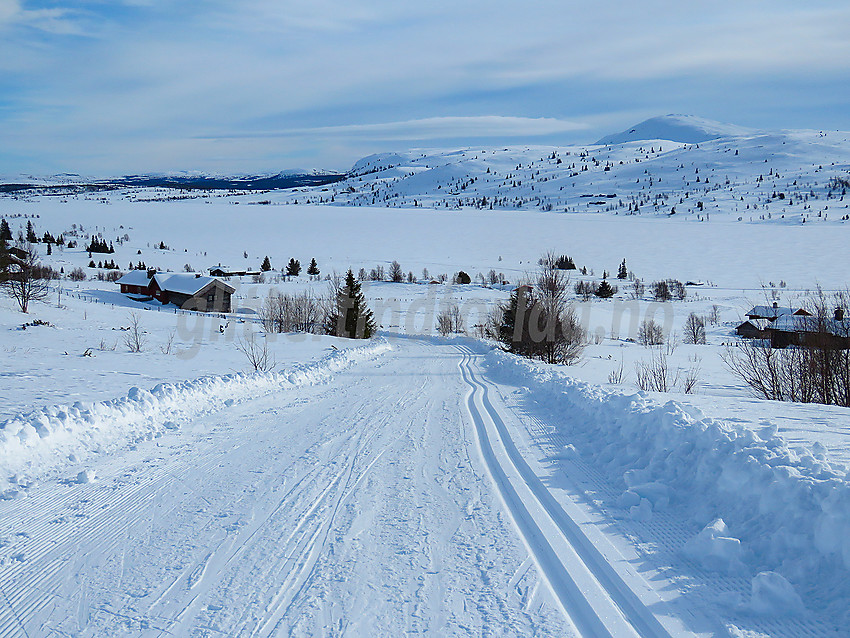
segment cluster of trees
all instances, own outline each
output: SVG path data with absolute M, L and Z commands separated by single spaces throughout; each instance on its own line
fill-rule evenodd
M 681 301 L 685 299 L 687 292 L 685 285 L 680 281 L 673 279 L 667 279 L 653 282 L 650 287 L 651 292 L 655 300 L 661 302 L 670 301 L 674 299 Z
M 92 235 L 90 243 L 86 246 L 86 250 L 89 254 L 94 253 L 100 253 L 111 254 L 115 252 L 115 250 L 111 242 L 107 243 L 104 239 Z
M 285 276 L 295 277 L 299 276 L 302 270 L 302 266 L 300 260 L 291 257 L 284 272 Z M 315 258 L 312 258 L 305 273 L 311 276 L 317 276 L 321 273 Z M 265 256 L 260 268 L 264 272 L 268 272 L 272 270 L 272 265 L 269 257 Z
M 550 363 L 574 364 L 581 356 L 586 342 L 586 334 L 568 300 L 568 279 L 561 270 L 544 265 L 534 280 L 533 286 L 520 286 L 512 293 L 508 302 L 497 309 L 494 321 L 494 335 L 508 352 Z
M 299 332 L 316 333 L 320 331 L 325 310 L 325 304 L 323 300 L 309 292 L 293 295 L 272 292 L 263 303 L 259 312 L 264 328 L 268 332 L 280 333 Z
M 349 269 L 343 281 L 327 296 L 319 296 L 309 292 L 293 295 L 274 292 L 265 300 L 260 310 L 260 316 L 266 331 L 277 333 L 296 332 L 323 333 L 346 338 L 365 339 L 371 338 L 377 330 L 373 315 L 362 292 L 361 284 Z
M 109 259 L 111 260 L 99 261 L 96 263 L 91 259 L 87 267 L 91 268 L 95 268 L 111 270 L 118 270 L 119 266 L 114 262 L 116 261 Z
M 585 301 L 589 300 L 594 296 L 604 299 L 612 298 L 618 291 L 618 287 L 610 284 L 606 278 L 599 282 L 579 281 L 574 285 L 574 290 L 576 294 Z
M 32 222 L 28 220 L 25 234 L 19 232 L 18 240 L 23 243 L 35 244 L 40 243 L 44 243 L 48 245 L 48 255 L 50 252 L 50 246 L 55 245 L 64 246 L 65 242 L 64 235 L 61 233 L 55 236 L 46 231 L 39 237 Z M 2 218 L 0 221 L 0 241 L 10 242 L 14 239 L 9 225 L 6 219 Z
M 548 253 L 537 262 L 542 267 L 559 270 L 575 270 L 576 266 L 573 259 L 566 255 L 556 255 L 552 252 Z

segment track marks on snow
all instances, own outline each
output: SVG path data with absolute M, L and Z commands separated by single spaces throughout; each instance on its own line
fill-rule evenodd
M 469 386 L 466 405 L 478 437 L 479 448 L 490 476 L 525 543 L 564 611 L 582 636 L 639 636 L 643 638 L 662 638 L 670 635 L 596 549 L 523 459 L 498 412 L 490 402 L 487 382 L 479 380 L 472 363 L 475 355 L 467 348 L 460 348 L 462 358 L 459 364 L 462 376 Z

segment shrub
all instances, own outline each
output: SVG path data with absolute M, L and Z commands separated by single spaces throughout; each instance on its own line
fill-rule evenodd
M 652 319 L 645 319 L 641 324 L 639 328 L 637 341 L 642 345 L 647 346 L 661 345 L 665 342 L 665 336 L 662 326 Z

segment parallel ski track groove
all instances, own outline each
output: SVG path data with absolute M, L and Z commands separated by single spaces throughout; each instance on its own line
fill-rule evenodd
M 479 392 L 487 415 L 493 423 L 511 463 L 530 491 L 591 573 L 637 634 L 644 638 L 669 638 L 669 634 L 583 533 L 576 523 L 566 513 L 521 456 L 497 410 L 493 407 L 488 395 L 488 382 L 479 380 L 472 369 L 474 353 L 467 348 L 459 347 L 462 357 L 459 366 L 464 379 L 472 388 L 467 396 L 467 406 L 475 424 L 481 450 L 491 474 L 527 543 L 537 555 L 539 565 L 567 613 L 583 636 L 612 636 L 610 631 L 557 557 L 541 529 L 534 522 L 499 463 L 488 436 L 483 418 L 475 404 L 475 397 Z

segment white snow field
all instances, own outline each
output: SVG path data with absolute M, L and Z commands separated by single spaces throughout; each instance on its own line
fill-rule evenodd
M 0 302 L 0 638 L 24 636 L 728 636 L 733 638 L 843 636 L 850 620 L 850 408 L 759 400 L 720 361 L 746 311 L 755 304 L 800 305 L 818 285 L 828 294 L 848 285 L 848 203 L 837 177 L 847 178 L 850 134 L 831 132 L 755 132 L 679 115 L 655 118 L 593 147 L 415 151 L 365 158 L 347 180 L 326 187 L 257 193 L 138 189 L 1 196 L 0 213 L 16 233 L 27 225 L 80 242 L 78 248 L 36 246 L 43 262 L 67 274 L 81 266 L 88 280 L 61 280 L 24 315 L 3 295 Z M 571 271 L 572 281 L 600 281 L 604 270 L 620 289 L 612 300 L 573 301 L 590 338 L 578 364 L 552 367 L 507 355 L 477 336 L 476 325 L 528 275 L 546 251 L 570 255 L 588 274 Z M 265 333 L 256 313 L 270 292 L 327 292 L 332 273 L 388 266 L 395 259 L 411 283 L 363 282 L 382 334 L 368 343 L 314 335 Z M 201 273 L 220 263 L 255 271 L 267 255 L 274 269 L 261 277 L 233 277 L 235 313 L 181 314 L 172 306 L 126 298 L 89 260 Z M 656 318 L 669 336 L 665 351 L 675 375 L 698 378 L 692 394 L 678 380 L 665 392 L 638 391 L 635 367 L 654 355 L 634 340 L 640 320 Z M 686 299 L 662 303 L 632 291 L 632 278 L 688 281 Z M 253 335 L 268 346 L 275 369 L 255 372 L 236 346 Z M 467 335 L 434 337 L 435 314 L 455 303 L 461 308 Z M 702 345 L 680 343 L 688 314 L 717 314 Z M 282 277 L 287 260 L 316 257 L 321 276 Z M 135 316 L 142 327 L 143 352 L 130 352 L 124 339 Z M 115 254 L 88 254 L 82 246 L 96 233 L 115 246 Z M 474 284 L 431 283 L 461 270 L 471 274 Z M 492 269 L 505 284 L 479 282 Z M 613 279 L 624 258 L 631 276 Z

